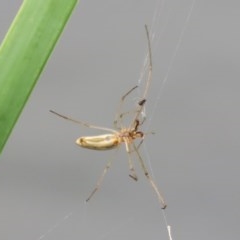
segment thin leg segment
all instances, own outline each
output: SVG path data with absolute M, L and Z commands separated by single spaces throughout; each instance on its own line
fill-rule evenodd
M 64 115 L 58 113 L 52 110 L 48 110 L 52 113 L 60 117 L 73 122 L 81 125 L 88 128 L 97 129 L 105 131 L 113 132 L 114 133 L 118 133 L 118 132 L 112 129 L 104 127 L 96 126 L 97 125 L 88 124 L 88 123 L 73 119 Z
M 133 143 L 132 145 L 134 149 L 137 154 L 141 167 L 144 172 L 145 175 L 155 192 L 156 193 L 160 203 L 161 203 L 162 207 L 162 209 L 165 209 L 167 206 L 163 197 L 158 188 L 156 184 L 152 178 L 149 174 L 147 169 L 141 156 L 137 148 Z
M 126 152 L 127 152 L 128 158 L 128 163 L 130 172 L 129 176 L 136 181 L 138 180 L 138 178 L 135 172 L 134 166 L 131 158 L 131 155 L 130 155 L 132 151 L 132 149 L 130 149 L 130 147 L 129 142 L 128 144 L 126 140 L 125 142 Z
M 114 127 L 117 129 L 121 129 L 123 127 L 122 120 L 123 116 L 129 113 L 129 112 L 122 113 L 122 109 L 125 98 L 133 91 L 139 86 L 135 86 L 132 88 L 126 93 L 122 96 L 119 104 L 118 110 L 115 117 L 114 122 Z
M 146 101 L 148 92 L 149 90 L 150 84 L 152 80 L 152 56 L 151 45 L 149 33 L 147 25 L 145 25 L 145 29 L 147 37 L 148 45 L 148 56 L 149 60 L 148 67 L 148 74 L 146 82 L 146 84 L 144 92 L 142 96 L 142 98 L 139 102 L 139 107 L 137 111 L 136 115 L 134 119 L 137 120 L 142 112 Z M 144 119 L 143 120 L 144 122 Z
M 86 200 L 87 203 L 97 191 L 100 187 L 105 176 L 107 172 L 111 166 L 112 162 L 112 159 L 110 159 L 104 169 L 101 175 L 98 180 L 96 185 L 94 189 L 91 193 L 90 195 Z

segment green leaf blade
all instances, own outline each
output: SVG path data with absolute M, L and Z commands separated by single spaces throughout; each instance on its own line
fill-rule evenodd
M 46 0 L 42 1 L 36 0 L 25 0 L 22 5 L 11 26 L 0 48 L 0 152 L 1 152 L 21 112 L 53 49 L 64 27 L 78 0 Z

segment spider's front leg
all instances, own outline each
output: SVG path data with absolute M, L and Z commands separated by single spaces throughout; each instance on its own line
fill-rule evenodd
M 133 163 L 131 157 L 131 151 L 130 146 L 127 139 L 126 138 L 124 142 L 125 142 L 126 151 L 128 156 L 128 163 L 130 172 L 129 177 L 130 177 L 134 180 L 137 181 L 138 179 L 137 175 L 136 175 Z
M 117 112 L 115 117 L 114 121 L 113 125 L 114 124 L 115 129 L 121 129 L 123 124 L 122 123 L 122 119 L 124 115 L 129 114 L 129 112 L 123 112 L 123 108 L 122 110 L 124 104 L 125 98 L 133 92 L 131 91 L 133 91 L 139 86 L 135 86 L 133 87 L 126 93 L 122 96 L 119 104 Z

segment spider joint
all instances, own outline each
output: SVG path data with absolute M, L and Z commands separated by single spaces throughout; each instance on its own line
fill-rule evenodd
M 166 209 L 167 205 L 165 203 L 164 206 L 160 209 L 164 209 L 162 210 Z
M 129 177 L 136 181 L 138 180 L 137 176 L 135 174 L 134 176 L 130 174 L 129 173 Z
M 139 106 L 143 106 L 145 104 L 146 100 L 147 99 L 143 99 L 139 101 L 138 104 Z
M 135 121 L 134 131 L 135 130 L 136 132 L 140 124 L 140 122 L 137 118 Z

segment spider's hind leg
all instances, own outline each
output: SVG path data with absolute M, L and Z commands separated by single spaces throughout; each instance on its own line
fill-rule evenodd
M 106 165 L 101 175 L 100 176 L 94 189 L 86 200 L 87 203 L 97 191 L 100 187 L 105 176 L 107 172 L 111 166 L 112 162 L 112 159 L 110 159 Z

